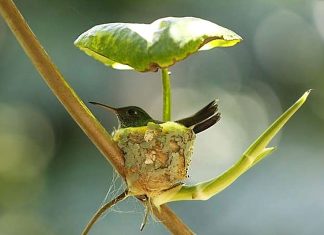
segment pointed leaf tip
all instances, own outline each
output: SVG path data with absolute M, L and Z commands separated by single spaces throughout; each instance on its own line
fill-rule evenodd
M 166 68 L 200 50 L 208 50 L 217 47 L 226 47 L 233 46 L 243 40 L 241 37 L 232 31 L 206 20 L 193 17 L 168 17 L 159 19 L 149 24 L 117 23 L 104 24 L 95 26 L 82 34 L 75 40 L 74 44 L 88 55 L 103 63 L 116 69 L 134 69 L 141 72 L 152 71 L 156 71 L 160 68 Z
M 220 192 L 230 185 L 244 173 L 276 150 L 276 147 L 266 147 L 269 143 L 306 101 L 312 89 L 307 91 L 268 128 L 264 133 L 260 135 L 254 143 L 248 147 L 248 148 L 243 154 L 238 162 L 236 163 L 229 169 L 219 176 L 213 179 L 190 186 L 186 185 L 183 185 L 171 191 L 166 191 L 155 198 L 153 198 L 153 203 L 160 205 L 171 201 L 190 200 L 206 200 Z
M 313 90 L 314 89 L 308 89 L 310 90 L 306 91 L 302 97 L 304 97 L 305 101 L 307 99 L 309 95 Z

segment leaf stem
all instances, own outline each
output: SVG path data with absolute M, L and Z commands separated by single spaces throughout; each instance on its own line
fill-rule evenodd
M 170 70 L 169 72 L 168 68 L 163 68 L 162 71 L 162 75 L 163 93 L 163 121 L 170 121 L 171 119 L 171 93 L 170 74 Z
M 33 33 L 25 20 L 17 8 L 12 0 L 0 0 L 0 13 L 26 53 L 44 80 L 74 120 L 96 146 L 104 156 L 115 168 L 118 173 L 124 177 L 124 159 L 121 151 L 102 125 L 97 120 L 74 91 L 65 80 Z M 170 209 L 166 206 L 163 206 L 158 213 L 155 209 L 154 213 L 173 234 L 193 234 L 186 224 L 184 224 L 178 216 Z

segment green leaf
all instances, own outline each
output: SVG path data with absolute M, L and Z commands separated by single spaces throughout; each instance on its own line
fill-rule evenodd
M 160 68 L 166 68 L 200 50 L 208 50 L 217 47 L 227 47 L 235 45 L 243 39 L 232 31 L 211 22 L 202 19 L 191 17 L 175 18 L 177 17 L 168 17 L 159 19 L 150 24 L 116 23 L 103 24 L 95 26 L 79 36 L 74 43 L 78 47 L 87 54 L 103 63 L 116 69 L 134 69 L 141 72 L 152 71 L 156 71 Z
M 259 162 L 274 151 L 275 147 L 266 147 L 269 143 L 295 113 L 305 102 L 311 90 L 305 92 L 303 96 L 275 121 L 247 150 L 243 154 L 239 161 L 221 175 L 208 181 L 189 186 L 185 185 L 181 185 L 164 192 L 155 198 L 153 198 L 153 203 L 158 206 L 171 201 L 188 200 L 206 200 L 220 192 L 233 183 L 237 178 Z

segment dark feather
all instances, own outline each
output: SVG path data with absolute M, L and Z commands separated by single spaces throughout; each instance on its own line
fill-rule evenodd
M 195 125 L 193 128 L 194 133 L 196 134 L 205 130 L 217 123 L 220 119 L 220 113 L 216 113 L 215 115 L 207 119 L 206 120 Z
M 210 127 L 216 123 L 220 118 L 220 113 L 217 113 L 218 109 L 218 104 L 217 106 L 216 100 L 214 100 L 211 102 L 199 111 L 193 115 L 187 118 L 181 119 L 177 121 L 176 122 L 181 124 L 187 127 L 193 127 L 194 133 L 198 133 Z

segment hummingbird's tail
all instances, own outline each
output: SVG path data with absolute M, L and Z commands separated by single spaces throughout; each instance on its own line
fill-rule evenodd
M 215 115 L 204 121 L 200 123 L 195 125 L 193 128 L 194 133 L 196 133 L 196 134 L 205 130 L 217 123 L 220 119 L 221 116 L 220 113 L 216 113 Z
M 181 124 L 187 127 L 191 127 L 196 134 L 205 130 L 217 123 L 220 119 L 220 113 L 216 111 L 218 111 L 218 105 L 214 99 L 212 102 L 211 102 L 199 111 L 193 115 L 187 118 L 182 119 L 177 121 L 176 122 Z

